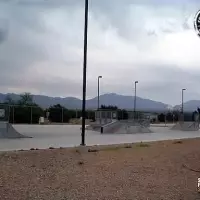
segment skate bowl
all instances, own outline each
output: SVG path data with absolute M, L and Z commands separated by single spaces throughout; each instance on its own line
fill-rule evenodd
M 21 134 L 14 129 L 12 125 L 13 124 L 11 124 L 7 122 L 0 122 L 0 139 L 7 138 L 7 139 L 11 138 L 9 139 L 25 138 L 32 138 Z
M 188 131 L 199 131 L 199 122 L 180 122 L 176 124 L 170 129 L 173 130 Z

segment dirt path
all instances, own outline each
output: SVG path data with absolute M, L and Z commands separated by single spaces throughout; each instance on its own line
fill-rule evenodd
M 64 149 L 44 150 L 19 152 L 1 153 L 0 158 L 0 200 L 30 200 L 34 199 L 45 200 L 118 200 L 142 200 L 150 199 L 154 200 L 161 199 L 177 200 L 184 199 L 189 200 L 200 199 L 200 194 L 197 193 L 197 178 L 200 177 L 200 172 L 194 172 L 200 170 L 200 139 L 193 139 L 180 142 L 169 141 L 134 145 L 130 147 L 126 145 L 126 148 L 112 147 L 107 147 L 103 150 L 96 152 L 88 152 L 73 148 L 69 149 Z

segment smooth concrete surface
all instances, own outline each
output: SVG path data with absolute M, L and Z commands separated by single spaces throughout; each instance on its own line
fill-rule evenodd
M 81 141 L 81 134 L 80 125 L 13 125 L 16 130 L 20 133 L 27 136 L 34 137 L 32 138 L 10 139 L 0 139 L 0 151 L 15 150 L 20 150 L 22 149 L 27 150 L 31 148 L 36 148 L 43 149 L 51 147 L 55 147 L 57 148 L 62 147 L 66 147 L 79 146 Z M 101 145 L 112 144 L 127 143 L 155 141 L 174 139 L 191 138 L 195 138 L 200 136 L 200 131 L 173 131 L 168 127 L 151 127 L 152 133 L 128 134 L 101 134 L 98 132 L 90 131 L 86 131 L 86 145 Z

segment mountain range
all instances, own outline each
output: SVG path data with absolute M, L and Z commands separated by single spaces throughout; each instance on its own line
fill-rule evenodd
M 64 98 L 58 97 L 52 97 L 41 95 L 32 95 L 33 99 L 33 101 L 43 108 L 47 108 L 52 105 L 59 104 L 69 109 L 81 109 L 82 105 L 82 100 L 74 97 L 68 97 Z M 105 94 L 100 96 L 100 105 L 113 105 L 118 107 L 119 108 L 124 109 L 133 110 L 134 106 L 134 97 L 132 96 L 126 96 L 113 93 L 108 93 L 110 94 Z M 159 111 L 164 112 L 168 110 L 169 109 L 169 105 L 161 102 L 155 101 L 138 97 L 136 99 L 136 106 L 137 110 L 144 111 Z M 187 111 L 192 111 L 196 110 L 199 105 L 200 108 L 200 100 L 190 100 L 192 101 L 185 102 L 184 105 L 184 110 Z M 4 94 L 0 93 L 0 102 L 3 103 L 8 96 L 12 99 L 16 101 L 20 99 L 20 95 L 12 93 Z M 98 98 L 96 97 L 91 99 L 86 100 L 86 108 L 89 109 L 95 109 L 97 108 Z M 173 108 L 176 109 L 180 109 L 180 105 L 178 105 Z

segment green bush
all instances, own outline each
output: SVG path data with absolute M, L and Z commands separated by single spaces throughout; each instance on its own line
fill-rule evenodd
M 38 106 L 38 107 L 19 106 L 11 106 L 10 109 L 9 122 L 12 123 L 23 123 L 30 124 L 30 123 L 34 124 L 38 124 L 39 118 L 44 115 L 44 113 L 43 109 Z M 31 118 L 31 114 L 32 112 L 32 116 Z

